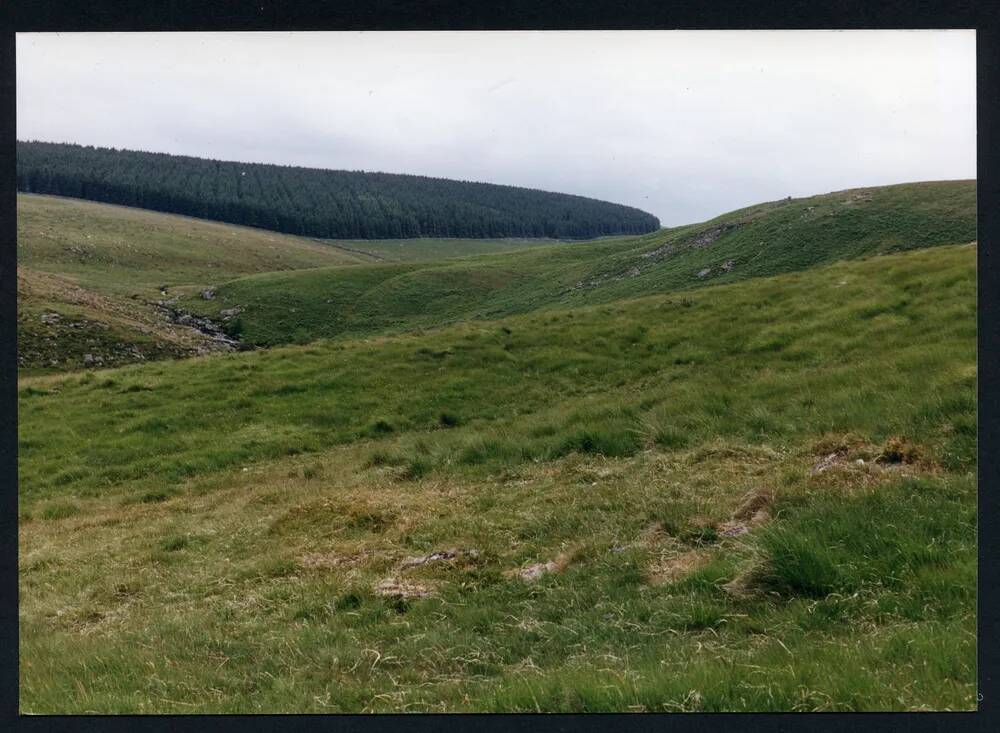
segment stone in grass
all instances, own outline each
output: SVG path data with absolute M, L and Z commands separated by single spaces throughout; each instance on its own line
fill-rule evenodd
M 450 549 L 436 551 L 424 556 L 414 556 L 405 558 L 400 565 L 400 569 L 407 569 L 424 565 L 435 562 L 451 560 L 462 557 L 471 559 L 475 559 L 479 557 L 479 551 L 475 549 L 461 549 L 454 548 Z
M 210 287 L 201 291 L 201 295 L 202 299 L 207 300 L 212 300 L 215 296 L 216 291 L 214 287 Z
M 571 561 L 570 555 L 564 553 L 549 561 L 530 565 L 516 571 L 516 575 L 522 580 L 528 582 L 533 582 L 548 574 L 560 573 L 568 567 Z

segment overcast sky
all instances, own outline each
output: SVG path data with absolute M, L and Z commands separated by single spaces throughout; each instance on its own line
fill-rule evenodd
M 756 202 L 868 185 L 975 177 L 975 35 L 973 31 L 643 32 L 155 33 L 17 34 L 17 138 L 137 149 L 243 161 L 416 174 L 509 184 L 585 195 L 636 206 L 657 215 L 665 226 L 699 221 Z

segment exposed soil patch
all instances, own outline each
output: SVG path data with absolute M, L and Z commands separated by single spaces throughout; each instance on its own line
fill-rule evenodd
M 939 468 L 927 458 L 924 450 L 904 437 L 893 436 L 880 446 L 874 444 L 857 435 L 827 436 L 813 447 L 819 457 L 809 470 L 809 476 L 842 484 L 860 483 L 866 485 L 900 475 L 934 472 Z
M 708 565 L 716 551 L 724 551 L 728 545 L 727 540 L 747 534 L 773 519 L 770 508 L 775 497 L 771 491 L 756 491 L 747 495 L 729 520 L 713 523 L 707 519 L 694 522 L 696 531 L 684 533 L 681 538 L 667 535 L 659 525 L 649 526 L 640 537 L 640 543 L 646 546 L 662 545 L 663 549 L 658 559 L 651 564 L 647 572 L 648 581 L 653 585 L 677 582 Z M 691 547 L 692 542 L 698 543 L 696 547 Z
M 770 516 L 766 511 L 762 511 L 760 515 L 755 515 L 751 521 L 744 522 L 735 520 L 731 520 L 720 524 L 716 527 L 719 537 L 733 537 L 743 535 L 749 533 L 751 527 L 769 520 Z
M 379 582 L 375 587 L 375 593 L 380 596 L 407 600 L 426 598 L 430 596 L 432 591 L 431 585 L 400 580 L 395 578 L 388 578 Z
M 310 569 L 332 569 L 347 566 L 355 565 L 365 560 L 368 556 L 364 554 L 347 555 L 345 556 L 328 553 L 310 553 L 299 558 L 299 563 L 303 568 Z
M 545 562 L 533 564 L 512 572 L 517 577 L 526 582 L 533 582 L 546 575 L 553 574 L 557 574 L 563 572 L 572 562 L 572 555 L 568 553 L 562 553 L 552 560 Z
M 665 558 L 661 558 L 649 568 L 648 578 L 651 585 L 661 585 L 676 582 L 707 566 L 711 559 L 712 551 L 706 548 L 700 548 L 679 553 Z

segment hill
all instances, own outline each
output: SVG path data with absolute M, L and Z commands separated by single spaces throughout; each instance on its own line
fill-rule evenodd
M 563 308 L 724 283 L 804 269 L 844 259 L 974 240 L 976 235 L 976 187 L 974 181 L 944 181 L 849 190 L 812 197 L 767 203 L 729 213 L 707 222 L 636 237 L 547 246 L 472 258 L 263 274 L 237 279 L 221 286 L 215 301 L 182 300 L 184 306 L 209 317 L 225 309 L 240 308 L 242 312 L 228 327 L 249 343 L 267 345 L 431 327 L 472 318 L 496 318 L 543 308 Z
M 18 283 L 17 302 L 19 366 L 27 372 L 83 367 L 86 354 L 106 365 L 149 359 L 191 355 L 213 348 L 213 343 L 192 329 L 172 325 L 155 302 L 251 273 L 322 266 L 343 266 L 377 261 L 373 256 L 344 250 L 303 238 L 143 210 L 64 198 L 19 194 L 18 199 Z
M 429 332 L 337 341 L 19 381 L 20 649 L 21 710 L 26 713 L 128 713 L 463 711 L 971 710 L 976 708 L 976 250 L 975 246 L 941 246 L 828 264 L 798 272 L 655 296 L 464 323 Z M 911 245 L 916 230 L 887 241 L 873 224 L 835 253 L 800 238 L 781 267 Z M 834 235 L 856 215 L 830 213 L 813 230 Z M 671 243 L 705 257 L 734 231 L 701 249 L 675 231 Z M 954 224 L 925 234 L 925 242 L 964 232 Z M 649 249 L 621 251 L 608 272 Z
M 209 160 L 192 157 L 41 142 L 17 142 L 17 186 L 19 191 L 60 195 L 151 209 L 314 237 L 351 239 L 429 237 L 493 238 L 504 237 L 547 237 L 585 239 L 604 235 L 645 233 L 659 229 L 657 217 L 634 208 L 583 197 L 516 187 L 407 175 L 326 170 L 297 167 Z
M 466 239 L 460 238 L 427 238 L 374 240 L 319 240 L 338 246 L 342 246 L 368 253 L 384 262 L 399 262 L 430 261 L 454 258 L 523 251 L 533 248 L 569 243 L 569 240 L 537 238 Z M 574 240 L 575 244 L 595 240 Z M 617 239 L 627 238 L 623 236 Z

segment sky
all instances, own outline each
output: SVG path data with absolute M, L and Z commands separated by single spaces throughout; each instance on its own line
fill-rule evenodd
M 173 153 L 228 160 L 414 174 L 507 184 L 583 195 L 635 206 L 658 216 L 665 227 L 691 223 L 758 202 L 859 187 L 922 180 L 976 177 L 975 32 L 952 31 L 744 31 L 108 33 L 21 33 L 17 35 L 17 134 L 19 138 Z

